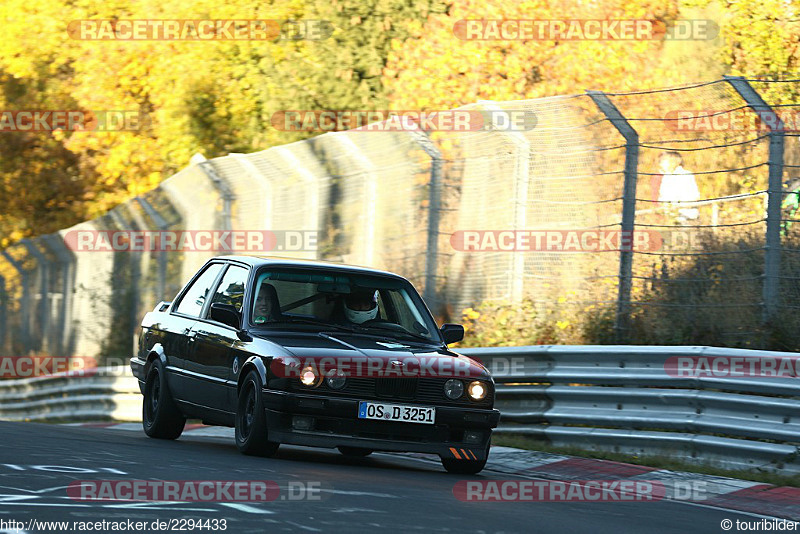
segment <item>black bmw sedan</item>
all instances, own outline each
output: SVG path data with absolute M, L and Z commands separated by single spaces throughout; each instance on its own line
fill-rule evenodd
M 236 445 L 243 454 L 272 456 L 281 443 L 336 448 L 345 455 L 365 456 L 374 451 L 400 451 L 438 454 L 447 472 L 476 473 L 484 467 L 489 452 L 491 433 L 499 421 L 499 411 L 494 409 L 494 383 L 487 369 L 479 362 L 450 351 L 446 345 L 463 339 L 463 327 L 448 323 L 439 328 L 411 282 L 393 273 L 336 264 L 230 255 L 209 260 L 171 302 L 162 302 L 143 318 L 138 354 L 130 362 L 143 394 L 143 427 L 148 437 L 174 439 L 181 435 L 187 418 L 199 418 L 206 424 L 235 427 Z

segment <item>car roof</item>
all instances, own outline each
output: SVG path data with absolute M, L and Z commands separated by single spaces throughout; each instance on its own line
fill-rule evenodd
M 339 263 L 314 260 L 300 260 L 294 259 L 263 256 L 243 255 L 230 255 L 211 258 L 214 260 L 230 260 L 240 262 L 256 268 L 264 266 L 289 267 L 316 268 L 331 270 L 335 270 L 350 273 L 359 273 L 386 276 L 407 280 L 399 274 L 366 267 L 356 266 Z

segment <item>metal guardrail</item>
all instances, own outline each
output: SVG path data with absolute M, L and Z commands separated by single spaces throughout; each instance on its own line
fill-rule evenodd
M 661 455 L 733 469 L 757 469 L 793 475 L 800 474 L 800 378 L 707 376 L 679 377 L 666 371 L 665 364 L 671 357 L 748 358 L 798 361 L 800 354 L 705 347 L 622 346 L 531 346 L 459 349 L 460 353 L 478 358 L 491 369 L 497 383 L 497 406 L 502 415 L 497 434 L 532 437 L 555 445 L 642 455 Z M 95 420 L 140 421 L 141 397 L 136 380 L 128 369 L 102 368 L 87 376 L 60 375 L 0 382 L 0 420 L 63 422 Z
M 524 436 L 546 441 L 554 445 L 641 455 L 664 455 L 694 462 L 713 463 L 728 469 L 758 469 L 794 475 L 800 474 L 800 379 L 765 376 L 718 376 L 728 372 L 697 373 L 692 377 L 667 372 L 665 364 L 671 357 L 773 359 L 779 369 L 781 360 L 789 360 L 795 366 L 800 354 L 705 347 L 635 346 L 532 346 L 522 347 L 461 349 L 461 353 L 480 359 L 492 370 L 497 384 L 497 407 L 502 415 L 497 434 Z
M 62 422 L 93 421 L 140 421 L 142 399 L 136 378 L 132 376 L 130 370 L 117 367 L 108 367 L 88 370 L 81 374 L 59 374 L 30 378 L 0 381 L 0 419 L 14 421 Z

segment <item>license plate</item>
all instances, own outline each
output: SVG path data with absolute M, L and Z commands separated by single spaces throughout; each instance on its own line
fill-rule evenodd
M 359 404 L 359 409 L 358 418 L 399 422 L 403 422 L 427 424 L 434 424 L 435 418 L 435 408 L 431 407 L 425 407 L 389 404 L 361 401 Z

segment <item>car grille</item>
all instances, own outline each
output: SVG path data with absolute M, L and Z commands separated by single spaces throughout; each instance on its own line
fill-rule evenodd
M 379 397 L 390 397 L 392 398 L 414 400 L 416 394 L 419 378 L 375 378 L 375 395 Z
M 398 378 L 376 378 L 350 377 L 342 390 L 333 390 L 324 383 L 317 388 L 309 389 L 295 382 L 291 386 L 293 391 L 305 393 L 313 393 L 362 399 L 413 401 L 424 403 L 431 403 L 439 405 L 468 406 L 483 408 L 491 407 L 493 403 L 494 392 L 490 391 L 486 398 L 479 402 L 472 401 L 466 397 L 466 393 L 460 399 L 454 400 L 448 399 L 444 394 L 444 383 L 449 379 L 445 377 Z

